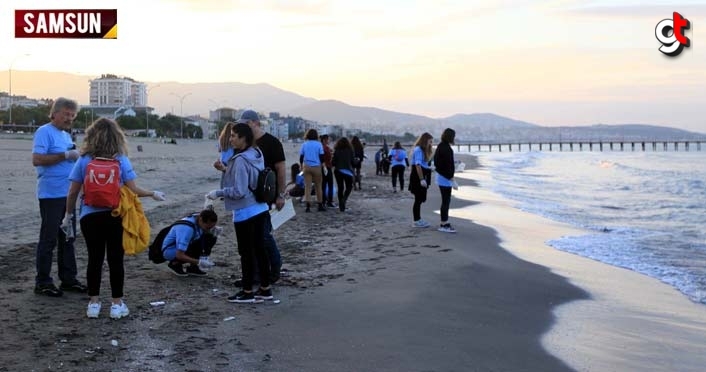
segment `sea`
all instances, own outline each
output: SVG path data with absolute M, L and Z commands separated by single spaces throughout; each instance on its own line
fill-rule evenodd
M 481 164 L 490 170 L 492 191 L 517 202 L 517 208 L 586 230 L 586 234 L 560 237 L 547 241 L 548 245 L 554 248 L 648 275 L 672 286 L 696 303 L 706 304 L 706 148 L 701 151 L 678 149 L 635 151 L 629 149 L 609 151 L 577 151 L 578 145 L 572 151 L 542 151 L 532 150 L 493 152 L 469 152 L 478 156 Z

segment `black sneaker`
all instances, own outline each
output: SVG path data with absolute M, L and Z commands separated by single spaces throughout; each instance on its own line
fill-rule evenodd
M 203 277 L 208 275 L 207 273 L 203 271 L 196 265 L 191 265 L 186 268 L 186 274 L 192 276 L 196 276 Z
M 51 297 L 61 297 L 64 293 L 53 284 L 43 284 L 41 285 L 37 285 L 34 290 L 35 294 L 45 295 Z
M 169 262 L 168 266 L 169 268 L 176 276 L 183 277 L 189 275 L 184 271 L 183 267 L 183 264 L 176 262 Z
M 236 303 L 253 303 L 262 302 L 262 300 L 260 300 L 256 299 L 253 292 L 248 293 L 244 291 L 239 291 L 238 293 L 234 295 L 227 298 L 228 303 L 229 302 Z
M 328 202 L 327 204 L 326 202 L 326 207 L 331 208 L 335 208 L 338 206 L 332 202 Z
M 86 293 L 88 288 L 84 285 L 77 281 L 75 283 L 69 284 L 62 283 L 60 286 L 60 289 L 65 292 Z
M 254 297 L 258 300 L 273 300 L 273 297 L 271 288 L 264 290 L 260 288 L 255 293 Z

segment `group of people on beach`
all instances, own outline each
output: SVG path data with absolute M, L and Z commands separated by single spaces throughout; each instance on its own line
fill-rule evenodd
M 40 235 L 36 253 L 35 293 L 58 298 L 66 291 L 89 294 L 86 317 L 97 318 L 101 312 L 100 291 L 103 262 L 108 261 L 111 292 L 110 318 L 117 319 L 128 316 L 129 310 L 123 299 L 124 273 L 123 261 L 125 252 L 138 250 L 149 242 L 149 225 L 136 198 L 151 197 L 159 202 L 167 199 L 163 192 L 140 188 L 135 181 L 137 176 L 128 157 L 127 141 L 122 130 L 115 121 L 100 117 L 86 129 L 82 145 L 78 149 L 69 134 L 78 110 L 77 101 L 61 97 L 55 100 L 50 111 L 50 121 L 35 132 L 32 153 L 32 162 L 38 173 L 38 195 L 41 218 Z M 223 200 L 225 209 L 232 212 L 242 276 L 235 284 L 243 289 L 226 300 L 236 303 L 252 303 L 273 299 L 271 285 L 280 279 L 282 262 L 278 246 L 274 236 L 269 212 L 271 208 L 283 209 L 286 196 L 295 196 L 294 189 L 285 180 L 285 157 L 282 142 L 261 128 L 259 115 L 254 110 L 245 110 L 236 122 L 228 122 L 219 136 L 218 158 L 212 166 L 222 173 L 220 187 L 207 193 L 207 200 Z M 351 190 L 361 189 L 360 170 L 365 157 L 363 144 L 357 136 L 339 138 L 331 150 L 328 135 L 319 136 L 315 129 L 308 129 L 299 153 L 299 164 L 292 164 L 292 172 L 303 178 L 303 193 L 308 213 L 311 209 L 312 186 L 315 192 L 319 212 L 336 207 L 345 213 Z M 431 163 L 436 167 L 437 179 L 442 198 L 440 232 L 456 232 L 447 221 L 452 187 L 457 187 L 454 180 L 453 144 L 455 132 L 446 128 L 436 152 L 432 152 L 432 135 L 424 132 L 415 142 L 410 161 L 398 141 L 390 151 L 393 191 L 398 181 L 403 190 L 405 166 L 411 164 L 409 189 L 414 195 L 413 214 L 415 227 L 430 227 L 429 223 L 421 219 L 420 207 L 426 200 L 427 190 L 431 182 Z M 206 276 L 205 270 L 215 265 L 208 257 L 220 231 L 217 226 L 218 216 L 211 206 L 198 213 L 185 217 L 168 227 L 159 247 L 170 271 L 179 276 Z M 85 193 L 80 202 L 78 221 L 88 252 L 86 286 L 78 281 L 74 245 L 77 219 L 75 213 L 81 190 Z M 259 174 L 266 167 L 276 174 L 276 199 L 272 202 L 259 200 L 254 194 Z M 85 196 L 89 182 L 92 191 L 98 184 L 102 193 L 112 184 L 120 185 L 118 200 L 103 205 Z M 57 248 L 57 262 L 60 287 L 54 284 L 51 272 L 54 248 Z M 333 179 L 337 184 L 338 206 L 333 203 Z M 95 158 L 107 162 L 96 165 Z

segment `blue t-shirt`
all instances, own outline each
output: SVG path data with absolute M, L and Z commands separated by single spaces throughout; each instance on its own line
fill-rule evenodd
M 68 179 L 73 182 L 83 184 L 85 177 L 85 171 L 88 164 L 92 159 L 92 155 L 83 155 L 75 163 Z M 136 179 L 137 177 L 127 156 L 123 155 L 119 155 L 115 158 L 120 162 L 120 186 L 127 182 Z M 90 206 L 85 204 L 82 197 L 80 212 L 80 218 L 83 218 L 86 214 L 112 210 L 111 208 Z
M 233 148 L 229 148 L 223 151 L 220 151 L 220 158 L 221 162 L 225 165 L 227 165 L 229 160 L 235 155 L 234 149 Z
M 425 156 L 424 152 L 421 147 L 417 146 L 416 146 L 413 151 L 411 164 L 414 165 L 419 165 L 423 168 L 425 169 L 429 169 L 430 167 L 428 161 L 425 160 Z
M 403 149 L 392 149 L 389 153 L 389 159 L 391 159 L 391 161 L 390 165 L 394 167 L 395 166 L 400 165 L 405 166 L 406 164 L 405 159 L 407 158 L 406 151 Z
M 198 226 L 197 217 L 190 216 L 181 219 L 194 223 L 195 227 L 184 224 L 180 224 L 173 226 L 167 234 L 163 242 L 162 246 L 164 258 L 167 260 L 175 260 L 177 250 L 184 252 L 186 252 L 191 242 L 195 240 L 200 239 L 203 233 L 202 229 Z
M 438 186 L 451 187 L 453 185 L 451 181 L 438 173 L 436 173 L 436 181 Z
M 302 145 L 300 151 L 300 155 L 304 155 L 304 164 L 308 166 L 320 166 L 321 164 L 320 155 L 324 155 L 324 150 L 321 142 L 314 140 L 306 140 Z
M 235 209 L 233 212 L 233 222 L 240 222 L 245 221 L 261 213 L 269 210 L 269 207 L 267 203 L 258 203 L 239 209 Z
M 74 165 L 75 161 L 71 160 L 63 160 L 62 162 L 47 166 L 36 166 L 37 174 L 37 196 L 40 199 L 53 198 L 61 198 L 67 196 L 70 183 L 68 177 Z M 51 123 L 43 124 L 34 134 L 32 153 L 37 154 L 45 155 L 49 154 L 63 154 L 64 152 L 76 148 L 69 133 L 56 127 Z

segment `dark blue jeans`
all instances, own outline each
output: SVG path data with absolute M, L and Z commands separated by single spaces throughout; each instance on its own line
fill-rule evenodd
M 66 197 L 58 198 L 39 199 L 39 203 L 41 219 L 40 236 L 36 251 L 36 266 L 37 274 L 35 280 L 36 285 L 53 284 L 53 280 L 51 274 L 51 270 L 54 248 L 57 247 L 57 265 L 59 278 L 63 284 L 72 284 L 76 282 L 77 269 L 76 264 L 74 244 L 73 239 L 67 241 L 66 236 L 60 228 L 61 222 L 65 214 L 66 202 Z M 74 226 L 76 225 L 74 217 Z

